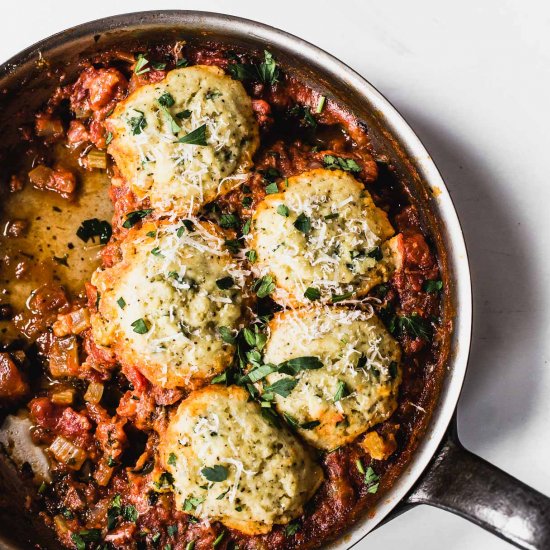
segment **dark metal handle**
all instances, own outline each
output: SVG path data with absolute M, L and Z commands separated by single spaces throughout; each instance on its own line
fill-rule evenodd
M 471 521 L 520 548 L 528 550 L 550 550 L 550 499 L 479 457 L 468 451 L 461 445 L 456 434 L 456 429 L 451 429 L 450 435 L 421 479 L 405 500 L 404 505 L 427 504 L 453 512 Z

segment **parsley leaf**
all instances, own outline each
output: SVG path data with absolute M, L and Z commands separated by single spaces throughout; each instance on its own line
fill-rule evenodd
M 337 384 L 337 386 L 335 394 L 333 398 L 333 400 L 335 403 L 339 401 L 343 398 L 347 396 L 349 392 L 345 383 L 341 380 L 339 380 Z
M 221 326 L 217 329 L 223 342 L 230 344 L 235 344 L 236 340 L 236 338 L 230 328 L 226 326 Z
M 301 232 L 307 235 L 311 230 L 311 221 L 309 217 L 308 217 L 303 213 L 301 213 L 296 219 L 293 225 L 297 229 Z
M 230 289 L 234 284 L 234 280 L 231 276 L 227 276 L 220 279 L 216 280 L 216 284 L 219 289 L 224 290 Z
M 178 139 L 178 143 L 196 145 L 205 146 L 207 145 L 206 138 L 206 124 L 204 124 L 192 131 L 186 135 Z
M 250 263 L 254 263 L 256 261 L 257 257 L 257 253 L 255 250 L 251 249 L 246 252 L 245 255 L 249 261 Z
M 107 221 L 96 218 L 93 218 L 82 221 L 81 224 L 77 230 L 76 235 L 82 240 L 87 243 L 91 238 L 93 242 L 95 237 L 99 237 L 100 244 L 106 244 L 111 237 L 112 233 L 111 225 Z
M 442 280 L 426 280 L 423 285 L 423 290 L 428 293 L 436 293 L 442 290 L 443 288 L 443 284 Z
M 285 535 L 288 536 L 292 536 L 296 534 L 300 529 L 301 525 L 298 521 L 294 521 L 286 525 L 285 530 Z
M 276 63 L 274 59 L 272 54 L 268 51 L 264 49 L 264 61 L 258 67 L 258 74 L 261 81 L 267 84 L 273 84 L 278 81 L 279 71 Z
M 122 512 L 122 517 L 127 521 L 129 521 L 134 523 L 137 521 L 138 517 L 138 513 L 136 508 L 132 505 L 127 505 L 123 507 Z
M 428 320 L 425 319 L 416 313 L 409 316 L 401 316 L 397 318 L 397 326 L 403 334 L 407 334 L 414 338 L 419 338 L 425 340 L 429 340 L 431 336 L 432 332 L 431 326 Z
M 308 287 L 304 293 L 304 298 L 305 296 L 308 300 L 313 301 L 317 300 L 321 297 L 321 293 L 320 290 L 314 287 Z
M 380 261 L 383 257 L 382 251 L 380 246 L 377 246 L 374 248 L 366 254 L 368 258 L 369 257 L 375 259 L 376 261 Z
M 142 210 L 134 211 L 127 214 L 126 219 L 122 226 L 127 229 L 131 228 L 135 225 L 141 220 L 150 214 L 154 209 L 144 209 Z
M 365 476 L 364 481 L 367 486 L 368 493 L 374 494 L 378 491 L 379 485 L 379 481 L 380 477 L 375 473 L 373 469 L 369 466 L 366 472 Z
M 136 109 L 133 110 L 138 113 L 138 116 L 131 117 L 128 119 L 128 123 L 132 131 L 132 135 L 137 135 L 141 134 L 144 129 L 147 125 L 147 121 L 143 112 Z
M 266 195 L 275 194 L 279 192 L 277 184 L 274 182 L 271 182 L 265 187 Z
M 362 168 L 354 159 L 350 159 L 336 156 L 332 155 L 324 155 L 323 160 L 325 167 L 329 169 L 339 169 L 350 172 L 355 173 L 361 172 Z
M 176 466 L 176 462 L 177 458 L 176 454 L 172 452 L 172 453 L 169 454 L 168 458 L 167 463 L 172 466 Z
M 117 301 L 118 306 L 122 309 L 124 309 L 126 305 L 126 303 L 123 297 L 119 297 Z
M 316 370 L 322 368 L 323 364 L 319 358 L 314 356 L 301 356 L 303 357 L 298 357 L 285 361 L 278 365 L 278 372 L 295 376 L 302 370 Z
M 340 295 L 332 295 L 331 298 L 331 302 L 334 303 L 340 302 L 346 300 L 352 296 L 353 296 L 354 292 L 355 291 L 351 291 Z
M 282 204 L 280 204 L 277 208 L 277 213 L 282 216 L 284 217 L 288 217 L 289 215 L 289 209 L 286 205 Z
M 144 56 L 143 54 L 139 54 L 137 58 L 136 63 L 134 69 L 134 73 L 137 75 L 141 75 L 146 73 L 150 71 L 150 68 L 148 67 L 147 66 L 149 62 Z
M 285 377 L 276 381 L 276 382 L 264 388 L 264 393 L 275 393 L 285 398 L 286 398 L 295 387 L 297 385 L 298 381 L 289 377 Z
M 205 467 L 201 469 L 201 473 L 208 481 L 215 482 L 221 482 L 226 480 L 228 476 L 228 469 L 224 466 L 220 465 L 216 465 L 212 467 Z
M 253 287 L 259 299 L 260 298 L 265 298 L 274 291 L 276 287 L 273 281 L 273 277 L 269 275 L 265 275 L 256 281 Z
M 235 215 L 231 213 L 226 213 L 228 214 L 222 214 L 220 218 L 220 226 L 225 229 L 232 228 L 237 228 L 239 221 L 236 215 Z
M 173 97 L 169 92 L 165 92 L 165 93 L 161 95 L 158 99 L 158 103 L 163 106 L 166 107 L 170 107 L 174 105 L 175 101 Z
M 138 334 L 144 334 L 148 332 L 149 328 L 146 323 L 144 319 L 140 318 L 132 323 L 131 325 L 133 329 L 133 331 L 137 333 Z

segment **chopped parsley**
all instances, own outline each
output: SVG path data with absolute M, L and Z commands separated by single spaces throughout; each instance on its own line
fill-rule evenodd
M 297 229 L 301 232 L 307 235 L 311 230 L 311 221 L 309 217 L 308 217 L 303 213 L 301 213 L 296 219 L 293 225 Z
M 225 229 L 232 228 L 237 228 L 239 221 L 236 215 L 235 215 L 231 213 L 226 213 L 228 214 L 222 214 L 220 218 L 220 226 Z
M 118 306 L 122 309 L 124 309 L 127 304 L 123 297 L 119 297 L 117 301 Z
M 324 219 L 328 221 L 329 220 L 336 219 L 339 217 L 339 213 L 335 212 L 324 216 Z
M 178 143 L 194 145 L 207 146 L 206 137 L 206 124 L 204 124 L 192 131 L 186 135 L 178 139 Z
M 220 465 L 216 465 L 212 467 L 205 467 L 201 469 L 201 473 L 208 481 L 215 482 L 222 482 L 226 480 L 228 476 L 228 469 L 224 466 Z
M 379 481 L 380 477 L 375 473 L 373 469 L 369 466 L 367 470 L 365 475 L 364 482 L 367 486 L 368 493 L 374 494 L 378 491 L 379 485 Z
M 344 381 L 340 380 L 339 380 L 337 384 L 337 386 L 335 394 L 333 398 L 333 400 L 335 403 L 339 401 L 343 398 L 347 396 L 349 392 L 346 385 Z
M 332 155 L 324 155 L 323 160 L 325 167 L 329 169 L 338 169 L 355 173 L 361 172 L 362 168 L 354 159 L 350 159 L 336 156 Z
M 147 125 L 147 121 L 143 112 L 136 109 L 133 110 L 139 115 L 128 118 L 128 123 L 133 135 L 140 135 Z
M 266 84 L 272 85 L 278 81 L 279 71 L 277 64 L 270 51 L 264 50 L 264 61 L 259 64 L 253 64 L 233 63 L 228 66 L 228 71 L 232 77 L 237 80 L 250 80 L 248 79 L 258 80 Z
M 184 500 L 184 511 L 189 512 L 194 511 L 198 506 L 204 502 L 205 498 L 204 497 L 200 498 L 190 497 Z
M 151 65 L 153 69 L 158 70 L 164 70 L 166 67 L 167 64 L 168 63 L 155 61 L 156 62 L 151 62 Z
M 256 261 L 257 257 L 257 253 L 255 250 L 251 249 L 252 250 L 248 250 L 245 254 L 246 258 L 248 259 L 250 263 L 254 263 Z
M 125 222 L 123 224 L 123 228 L 129 229 L 135 225 L 140 221 L 151 213 L 154 209 L 144 209 L 142 210 L 134 211 L 127 214 Z
M 353 296 L 354 292 L 355 291 L 351 291 L 340 295 L 332 295 L 331 298 L 331 302 L 334 303 L 340 302 L 348 299 Z
M 289 377 L 285 377 L 276 381 L 276 382 L 264 388 L 264 395 L 267 394 L 274 393 L 279 395 L 285 398 L 289 396 L 291 392 L 295 387 L 299 381 Z
M 227 382 L 227 372 L 223 372 L 223 373 L 216 376 L 211 380 L 211 384 L 226 384 Z
M 250 219 L 246 221 L 242 228 L 242 234 L 244 235 L 248 235 L 250 231 L 251 221 Z
M 264 62 L 258 66 L 258 73 L 261 81 L 268 84 L 273 84 L 278 81 L 279 72 L 275 61 L 272 54 L 268 51 L 264 49 Z
M 112 132 L 108 132 L 106 135 L 106 139 L 105 141 L 106 145 L 109 145 L 111 142 L 113 138 L 113 136 Z
M 135 506 L 131 505 L 127 505 L 122 508 L 122 517 L 127 521 L 134 523 L 137 521 L 139 515 Z
M 168 458 L 167 463 L 172 466 L 176 466 L 176 458 L 177 460 L 176 454 L 172 452 L 172 453 L 169 454 Z
M 275 285 L 272 276 L 266 275 L 258 279 L 257 279 L 253 286 L 253 288 L 259 298 L 265 298 L 275 290 Z
M 149 61 L 145 58 L 143 54 L 139 54 L 137 58 L 136 63 L 134 69 L 134 73 L 139 76 L 140 75 L 144 74 L 150 71 L 150 67 L 147 67 Z
M 75 234 L 82 240 L 87 243 L 91 238 L 94 243 L 94 237 L 99 237 L 100 244 L 106 244 L 111 237 L 112 233 L 111 225 L 107 221 L 96 218 L 93 218 L 82 221 Z
M 225 343 L 231 344 L 235 344 L 236 340 L 236 338 L 230 328 L 226 326 L 222 326 L 217 329 L 220 335 L 220 336 Z
M 195 546 L 195 540 L 192 540 L 186 545 L 185 550 L 194 550 Z
M 303 356 L 290 359 L 279 364 L 277 368 L 278 372 L 295 376 L 301 371 L 306 370 L 316 370 L 323 367 L 322 361 L 318 357 L 312 356 Z
M 187 59 L 185 58 L 180 58 L 176 63 L 176 67 L 181 68 L 187 67 L 189 63 Z
M 442 290 L 443 288 L 443 284 L 442 280 L 426 280 L 423 285 L 423 290 L 428 293 L 436 293 Z
M 219 289 L 224 290 L 230 289 L 234 284 L 234 280 L 231 276 L 227 276 L 220 279 L 216 280 L 216 284 Z
M 282 204 L 280 204 L 277 208 L 277 213 L 282 216 L 284 217 L 288 217 L 289 215 L 289 209 L 286 205 Z
M 165 92 L 165 93 L 161 95 L 158 99 L 158 103 L 162 106 L 166 107 L 170 107 L 174 105 L 175 101 L 173 97 L 169 92 Z
M 140 318 L 132 323 L 131 325 L 133 329 L 134 332 L 138 334 L 144 334 L 148 332 L 149 328 L 143 318 Z
M 296 534 L 300 529 L 301 525 L 300 525 L 299 521 L 294 521 L 286 525 L 285 530 L 285 535 L 288 536 L 292 536 Z
M 182 111 L 177 113 L 176 113 L 175 117 L 181 120 L 182 119 L 186 119 L 190 118 L 191 114 L 192 114 L 190 110 L 186 109 Z
M 315 301 L 321 298 L 321 294 L 320 290 L 314 287 L 308 287 L 304 293 L 304 297 L 311 301 Z
M 396 323 L 396 327 L 400 330 L 402 334 L 407 334 L 414 338 L 419 338 L 425 340 L 429 340 L 432 333 L 432 329 L 429 321 L 423 318 L 415 312 L 411 316 L 403 316 L 397 317 Z
M 380 261 L 383 257 L 382 251 L 380 246 L 377 246 L 374 248 L 366 254 L 367 256 L 376 260 L 376 261 Z
M 267 186 L 266 184 L 265 190 L 267 195 L 271 194 L 275 194 L 279 192 L 279 190 L 277 184 L 274 182 L 270 182 Z
M 155 256 L 164 257 L 161 252 L 161 249 L 158 247 L 156 247 L 151 250 L 151 254 Z
M 241 242 L 237 239 L 227 239 L 224 244 L 228 249 L 231 253 L 236 254 L 238 253 L 241 247 Z

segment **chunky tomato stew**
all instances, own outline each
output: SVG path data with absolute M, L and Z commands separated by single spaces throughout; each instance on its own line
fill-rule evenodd
M 21 128 L 20 144 L 2 191 L 2 234 L 0 238 L 0 405 L 3 449 L 24 480 L 35 484 L 35 496 L 28 504 L 28 513 L 40 516 L 65 547 L 78 549 L 139 548 L 172 550 L 316 548 L 337 537 L 364 513 L 375 513 L 376 504 L 400 475 L 418 444 L 435 403 L 451 326 L 442 320 L 443 276 L 432 238 L 392 166 L 372 148 L 368 128 L 341 105 L 286 73 L 269 51 L 257 57 L 210 43 L 175 44 L 108 51 L 83 62 L 76 81 L 61 81 L 29 125 Z M 243 263 L 252 291 L 243 298 L 242 318 L 236 327 L 214 327 L 233 351 L 228 369 L 190 385 L 153 383 L 148 373 L 98 340 L 91 323 L 100 309 L 101 291 L 90 281 L 93 270 L 110 268 L 122 262 L 121 243 L 156 215 L 149 196 L 139 196 L 108 151 L 117 136 L 109 122 L 118 105 L 147 85 L 162 84 L 170 72 L 198 65 L 218 67 L 247 90 L 260 140 L 244 179 L 192 214 L 202 222 L 220 226 L 229 254 Z M 258 229 L 250 220 L 272 194 L 283 193 L 295 176 L 320 169 L 350 176 L 361 183 L 394 228 L 399 261 L 386 277 L 360 296 L 351 291 L 332 296 L 327 306 L 371 310 L 400 349 L 400 384 L 394 409 L 380 422 L 368 426 L 350 442 L 329 450 L 303 440 L 298 429 L 315 430 L 319 420 L 298 424 L 292 413 L 281 413 L 277 400 L 289 395 L 296 384 L 262 386 L 261 378 L 275 369 L 261 362 L 271 320 L 287 307 L 274 297 L 275 277 L 253 271 L 261 253 L 249 247 L 248 234 Z M 201 499 L 188 497 L 184 506 L 176 506 L 172 456 L 163 461 L 159 456 L 160 443 L 176 410 L 187 397 L 205 385 L 241 385 L 267 421 L 295 435 L 322 472 L 322 481 L 296 518 L 272 525 L 261 534 L 248 534 L 215 518 L 201 516 Z M 173 129 L 183 127 L 189 113 L 168 111 L 175 99 L 166 93 L 160 107 Z M 204 126 L 182 137 L 173 130 L 180 143 L 197 148 L 206 142 Z M 233 466 L 208 467 L 208 490 L 229 475 Z M 293 222 L 299 237 L 317 229 L 303 213 Z M 147 121 L 138 109 L 129 122 L 136 138 L 144 129 Z M 332 401 L 336 404 L 353 393 L 341 380 Z M 134 334 L 150 330 L 149 323 L 140 317 L 132 325 Z M 323 298 L 313 284 L 306 289 L 305 296 L 312 303 Z M 379 246 L 365 253 L 375 263 L 383 255 Z M 217 288 L 232 287 L 233 279 L 217 279 Z M 23 426 L 30 438 L 17 439 L 18 426 Z M 289 216 L 288 205 L 277 206 L 281 218 Z M 310 357 L 300 368 L 317 368 Z M 118 298 L 121 311 L 130 298 Z M 232 497 L 230 487 L 219 499 Z M 338 218 L 336 209 L 325 218 Z

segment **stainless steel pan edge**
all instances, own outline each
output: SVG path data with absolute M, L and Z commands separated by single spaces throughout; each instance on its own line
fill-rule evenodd
M 440 222 L 439 227 L 447 254 L 453 303 L 456 310 L 451 354 L 447 366 L 448 370 L 433 417 L 425 435 L 407 469 L 376 509 L 375 514 L 356 523 L 343 538 L 329 546 L 341 550 L 353 546 L 384 520 L 409 505 L 425 503 L 438 505 L 477 520 L 472 512 L 459 509 L 462 501 L 444 502 L 437 498 L 443 481 L 442 465 L 451 464 L 450 455 L 454 457 L 454 467 L 459 468 L 471 456 L 447 435 L 460 393 L 466 371 L 472 328 L 472 294 L 467 253 L 459 221 L 449 193 L 433 161 L 416 135 L 395 109 L 376 89 L 350 68 L 320 49 L 292 35 L 253 21 L 214 13 L 172 10 L 126 14 L 90 22 L 57 34 L 30 47 L 0 66 L 0 88 L 15 92 L 25 82 L 32 86 L 36 85 L 33 75 L 37 64 L 44 60 L 74 57 L 99 45 L 154 33 L 204 36 L 242 43 L 260 50 L 267 46 L 285 63 L 302 72 L 301 76 L 341 99 L 352 99 L 352 110 L 359 109 L 372 125 L 380 128 L 380 139 L 389 148 L 387 136 L 408 160 L 417 185 L 434 189 L 429 207 Z M 525 487 L 526 516 L 538 524 L 546 516 L 550 522 L 550 507 L 544 512 L 545 501 L 532 502 L 534 491 Z M 21 548 L 8 543 L 10 533 L 0 534 L 0 546 L 11 549 Z M 540 537 L 549 544 L 542 546 L 524 544 L 525 548 L 550 548 L 550 531 Z M 522 545 L 522 540 L 500 528 L 498 533 Z M 485 527 L 498 532 L 500 527 L 483 521 L 477 521 Z M 477 469 L 480 459 L 474 457 L 472 469 Z M 4 96 L 7 108 L 11 97 L 9 93 Z M 495 476 L 495 468 L 488 465 L 489 472 Z M 490 497 L 484 506 L 491 507 Z

